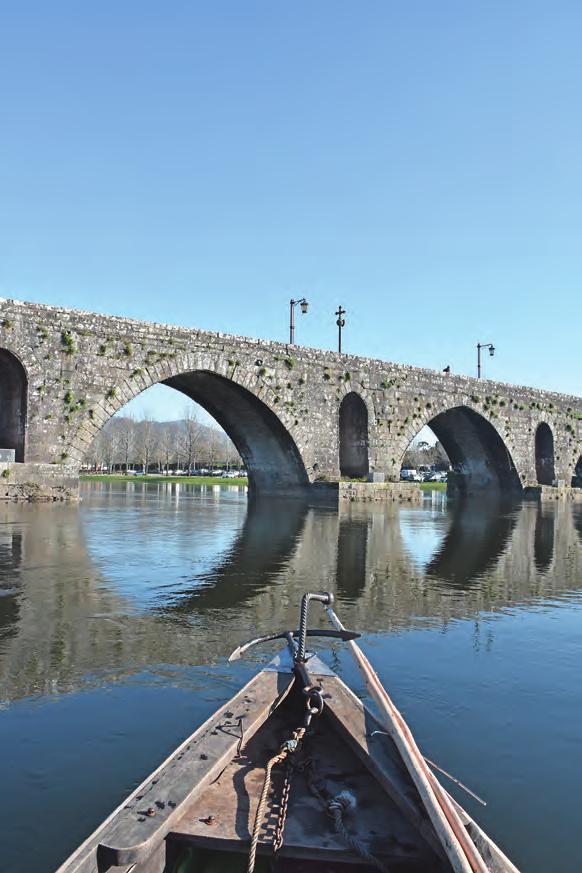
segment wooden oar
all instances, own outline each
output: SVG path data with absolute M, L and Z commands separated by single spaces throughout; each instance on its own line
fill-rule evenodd
M 467 832 L 449 797 L 427 765 L 407 725 L 402 716 L 394 705 L 364 653 L 355 642 L 349 640 L 348 645 L 370 693 L 378 706 L 382 720 L 397 748 L 420 795 L 427 812 L 455 873 L 491 873 Z M 326 606 L 326 612 L 337 631 L 345 628 L 331 606 Z

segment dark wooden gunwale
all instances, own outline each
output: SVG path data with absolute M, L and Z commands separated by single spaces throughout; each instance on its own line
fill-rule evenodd
M 293 682 L 293 675 L 286 673 L 262 670 L 254 677 L 231 699 L 190 736 L 133 791 L 58 869 L 55 873 L 95 873 L 107 864 L 121 867 L 145 860 L 155 849 L 155 844 L 163 840 L 183 811 L 186 804 L 208 784 L 234 755 L 239 742 L 238 717 L 242 715 L 245 734 L 250 736 L 261 726 L 288 691 Z M 150 807 L 156 811 L 151 818 L 145 814 Z

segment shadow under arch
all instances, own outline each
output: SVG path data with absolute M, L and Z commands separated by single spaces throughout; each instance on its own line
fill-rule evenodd
M 575 467 L 571 483 L 572 487 L 582 488 L 582 455 L 581 455 Z
M 368 409 L 362 397 L 352 390 L 344 396 L 339 409 L 339 455 L 340 475 L 355 478 L 367 476 L 369 471 Z
M 432 429 L 448 456 L 454 471 L 453 475 L 449 477 L 448 491 L 451 496 L 464 496 L 485 491 L 491 496 L 503 494 L 508 495 L 522 493 L 521 482 L 511 455 L 499 433 L 485 417 L 466 406 L 457 406 L 440 413 L 428 422 L 428 426 Z
M 536 429 L 535 438 L 535 454 L 536 474 L 538 483 L 542 485 L 552 485 L 555 479 L 554 448 L 554 437 L 551 429 L 547 423 L 541 422 Z
M 13 529 L 11 525 L 3 524 L 4 529 L 0 531 L 0 640 L 5 643 L 7 638 L 17 634 L 17 624 L 20 614 L 20 592 L 19 577 L 22 560 L 22 533 Z
M 28 380 L 25 368 L 18 358 L 12 353 L 5 349 L 0 349 L 0 448 L 14 449 L 16 462 L 23 462 L 25 458 L 25 440 Z
M 305 497 L 310 483 L 300 452 L 293 438 L 277 415 L 258 397 L 236 382 L 213 372 L 200 369 L 184 372 L 160 382 L 182 393 L 203 407 L 218 423 L 232 440 L 245 464 L 249 478 L 249 496 Z M 94 428 L 90 434 L 91 439 L 95 437 L 99 428 Z M 122 407 L 109 412 L 108 419 Z M 82 454 L 87 452 L 87 441 Z
M 336 585 L 337 593 L 341 598 L 355 600 L 360 596 L 366 586 L 366 564 L 369 534 L 369 519 L 364 519 L 348 517 L 340 519 L 338 533 L 337 556 Z
M 534 563 L 539 572 L 543 572 L 549 569 L 552 563 L 554 554 L 555 524 L 554 505 L 547 506 L 541 503 L 537 508 L 534 536 Z
M 452 508 L 449 529 L 439 550 L 426 569 L 426 575 L 446 582 L 454 587 L 464 588 L 473 580 L 494 567 L 506 548 L 517 521 L 516 508 L 510 504 L 493 502 L 484 508 L 480 500 L 478 504 L 469 502 L 460 507 Z
M 291 557 L 301 537 L 308 511 L 307 504 L 299 501 L 291 502 L 284 513 L 274 510 L 269 500 L 248 503 L 246 519 L 238 538 L 222 562 L 211 571 L 198 577 L 196 588 L 183 590 L 173 601 L 159 611 L 163 614 L 196 614 L 215 609 L 231 608 L 245 603 L 264 591 L 276 578 Z

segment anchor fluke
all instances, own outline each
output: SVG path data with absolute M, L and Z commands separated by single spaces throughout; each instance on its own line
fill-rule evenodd
M 229 662 L 240 659 L 241 655 L 254 646 L 261 643 L 281 639 L 291 640 L 300 636 L 300 630 L 294 631 L 282 631 L 254 638 L 240 644 L 231 654 L 228 659 Z M 312 629 L 306 629 L 305 636 L 310 637 L 318 636 L 324 638 L 335 638 L 344 641 L 354 640 L 362 636 L 358 633 L 350 630 Z

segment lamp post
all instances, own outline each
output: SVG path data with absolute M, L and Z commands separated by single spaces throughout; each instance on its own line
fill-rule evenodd
M 347 311 L 340 305 L 335 313 L 338 317 L 336 323 L 338 327 L 338 353 L 341 354 L 342 352 L 342 329 L 345 325 L 345 321 L 343 317 Z
M 477 343 L 477 377 L 481 379 L 481 349 L 486 348 L 489 350 L 489 355 L 493 358 L 495 351 L 495 346 L 491 343 Z
M 308 310 L 308 302 L 304 297 L 299 300 L 290 299 L 290 339 L 289 341 L 291 345 L 295 343 L 295 306 L 300 305 L 302 314 L 306 314 Z

